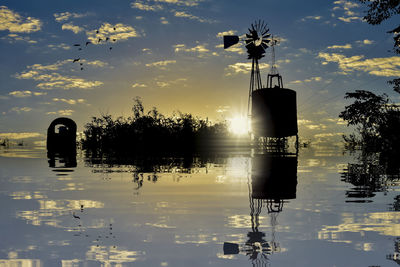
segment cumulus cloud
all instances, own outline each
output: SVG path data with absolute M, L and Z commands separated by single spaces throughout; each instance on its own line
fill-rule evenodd
M 225 70 L 226 72 L 226 76 L 228 76 L 241 73 L 243 74 L 247 74 L 250 73 L 252 67 L 252 63 L 250 62 L 242 63 L 244 62 L 237 62 L 239 63 L 232 64 L 228 66 Z M 260 70 L 269 68 L 270 66 L 270 65 L 265 63 L 261 63 L 260 62 L 259 67 Z
M 360 7 L 359 6 L 359 4 L 351 1 L 345 0 L 336 0 L 338 1 L 334 1 L 334 6 L 332 10 L 334 12 L 331 16 L 336 17 L 340 20 L 344 22 L 349 23 L 353 21 L 362 21 L 362 17 L 360 17 L 358 13 L 352 10 L 352 9 Z
M 372 75 L 389 77 L 392 76 L 400 76 L 400 57 L 393 56 L 395 57 L 378 58 L 364 59 L 364 56 L 357 55 L 357 56 L 346 57 L 345 55 L 334 53 L 324 53 L 320 52 L 318 56 L 324 60 L 321 64 L 327 64 L 330 62 L 334 62 L 338 63 L 339 69 L 342 69 L 342 74 L 346 74 L 350 73 L 354 71 L 360 71 L 368 73 Z
M 131 7 L 137 9 L 147 11 L 158 11 L 163 9 L 163 6 L 158 4 L 152 5 L 146 4 L 141 1 L 131 2 Z
M 64 110 L 60 110 L 56 111 L 46 112 L 46 115 L 57 115 L 57 114 L 61 116 L 68 116 L 73 115 L 71 114 L 75 111 L 70 109 L 66 109 Z
M 41 82 L 36 85 L 38 88 L 45 89 L 49 90 L 58 88 L 67 90 L 72 88 L 87 89 L 91 89 L 99 86 L 103 84 L 102 82 L 98 81 L 89 81 L 82 78 L 72 77 L 61 74 L 55 71 L 59 70 L 61 66 L 73 61 L 69 59 L 62 61 L 57 61 L 56 63 L 47 65 L 37 64 L 27 66 L 27 70 L 21 73 L 18 73 L 14 76 L 18 79 L 30 79 Z M 98 67 L 102 64 L 97 61 L 87 61 L 87 65 L 91 65 Z
M 226 51 L 239 54 L 240 55 L 246 54 L 246 50 L 244 46 L 240 41 L 239 43 L 232 46 L 226 49 L 223 50 Z M 223 49 L 224 45 L 222 44 L 220 44 L 215 46 L 216 48 Z
M 71 46 L 64 43 L 59 43 L 61 44 L 50 44 L 46 46 L 53 50 L 60 49 L 68 50 L 71 49 Z
M 218 106 L 216 110 L 217 113 L 224 113 L 230 110 L 231 107 L 229 106 Z
M 321 20 L 322 18 L 322 16 L 317 15 L 315 16 L 307 16 L 301 19 L 301 21 L 312 20 Z
M 86 34 L 89 40 L 94 44 L 103 44 L 108 37 L 110 41 L 119 41 L 126 40 L 129 38 L 136 37 L 140 37 L 140 36 L 136 30 L 132 27 L 131 26 L 120 23 L 115 24 L 113 25 L 109 23 L 103 23 L 99 29 L 90 31 L 87 31 Z M 103 40 L 103 42 L 98 42 L 99 38 Z
M 9 9 L 5 6 L 0 6 L 0 30 L 7 30 L 10 32 L 28 33 L 33 32 L 39 31 L 41 29 L 42 23 L 39 19 L 28 17 L 25 18 L 13 11 Z
M 200 21 L 198 22 L 205 23 L 214 23 L 215 21 L 213 20 L 201 18 L 197 16 L 191 14 L 184 11 L 175 11 L 174 14 L 175 17 L 186 18 L 193 20 Z
M 86 102 L 86 100 L 84 99 L 73 99 L 57 98 L 53 98 L 52 100 L 55 102 L 62 102 L 72 105 L 74 105 L 78 103 L 82 103 L 81 104 Z
M 13 33 L 11 33 L 7 35 L 1 38 L 1 39 L 6 40 L 11 43 L 13 43 L 17 41 L 26 42 L 32 44 L 38 43 L 37 42 L 37 41 L 30 38 L 31 37 L 25 36 L 21 36 L 17 34 Z
M 226 35 L 236 35 L 237 31 L 233 30 L 227 30 L 229 31 L 219 32 L 217 33 L 216 37 L 220 37 L 221 38 Z
M 351 49 L 352 47 L 352 45 L 350 44 L 346 44 L 344 45 L 334 45 L 326 47 L 329 49 Z
M 47 93 L 45 92 L 33 92 L 29 90 L 26 90 L 22 91 L 13 91 L 8 94 L 10 95 L 19 98 L 23 98 L 33 96 L 31 95 L 36 96 L 47 95 Z
M 307 124 L 309 125 L 305 125 L 305 127 L 311 130 L 323 130 L 327 128 L 327 126 L 323 124 Z
M 174 85 L 188 81 L 187 80 L 187 78 L 178 78 L 178 79 L 167 81 L 157 81 L 156 84 L 157 86 L 162 88 L 164 87 L 168 87 L 172 85 Z
M 19 114 L 19 113 L 24 112 L 28 112 L 32 111 L 32 108 L 28 107 L 14 107 L 10 109 L 10 112 L 15 112 Z
M 361 45 L 370 45 L 374 43 L 374 42 L 375 41 L 366 39 L 364 40 L 360 40 L 355 42 Z
M 29 138 L 42 137 L 42 134 L 35 132 L 22 132 L 18 133 L 0 133 L 0 138 L 5 139 L 3 138 L 7 138 L 13 140 L 24 139 Z
M 337 125 L 347 125 L 347 123 L 341 118 L 326 118 L 325 120 L 329 122 L 331 122 Z
M 153 0 L 156 2 L 171 4 L 173 4 L 181 6 L 197 6 L 200 1 L 198 0 Z
M 80 18 L 84 17 L 88 15 L 87 13 L 85 14 L 74 13 L 68 12 L 64 12 L 60 13 L 57 13 L 53 14 L 57 22 L 63 22 L 69 20 L 71 18 Z
M 291 84 L 299 84 L 303 83 L 307 82 L 306 83 L 315 81 L 318 82 L 322 80 L 322 78 L 318 76 L 314 77 L 313 77 L 303 80 L 297 80 L 289 82 Z
M 163 69 L 165 69 L 166 66 L 171 64 L 175 64 L 176 62 L 176 60 L 165 60 L 163 61 L 159 61 L 151 63 L 146 64 L 147 67 L 157 67 Z
M 161 17 L 160 20 L 161 24 L 165 24 L 163 25 L 168 24 L 169 24 L 168 20 L 164 17 Z
M 204 44 L 200 44 L 196 46 L 189 48 L 184 44 L 178 44 L 173 46 L 175 52 L 186 52 L 199 53 L 201 54 L 210 52 L 210 50 L 206 48 Z
M 74 25 L 71 23 L 67 23 L 62 25 L 62 30 L 70 30 L 76 34 L 78 34 L 80 32 L 84 31 L 84 28 Z
M 134 83 L 133 85 L 132 83 L 132 88 L 138 88 L 136 87 L 142 88 L 147 87 L 147 85 L 142 83 Z

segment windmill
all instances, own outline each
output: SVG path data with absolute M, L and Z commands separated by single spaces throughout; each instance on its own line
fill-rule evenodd
M 255 140 L 260 142 L 264 147 L 276 149 L 278 153 L 282 153 L 282 148 L 286 149 L 288 142 L 288 138 L 292 136 L 296 137 L 295 147 L 297 155 L 298 149 L 298 135 L 297 114 L 296 93 L 294 90 L 283 88 L 282 76 L 278 72 L 275 60 L 275 46 L 279 43 L 277 39 L 272 37 L 266 25 L 263 21 L 259 20 L 252 24 L 248 32 L 243 38 L 235 35 L 228 35 L 224 36 L 224 50 L 236 44 L 240 41 L 244 41 L 248 56 L 252 61 L 249 92 L 248 99 L 248 116 L 251 121 L 252 129 L 252 134 Z M 259 60 L 265 56 L 265 52 L 268 47 L 272 47 L 271 69 L 268 75 L 266 88 L 262 83 L 259 65 Z M 277 84 L 273 84 L 274 77 L 278 80 Z
M 265 50 L 269 47 L 270 39 L 269 29 L 264 21 L 259 20 L 251 24 L 251 28 L 248 28 L 249 32 L 245 36 L 245 38 L 241 38 L 236 35 L 227 35 L 223 36 L 224 42 L 224 50 L 236 44 L 241 40 L 244 40 L 248 55 L 248 59 L 252 59 L 252 64 L 250 82 L 248 104 L 248 116 L 251 117 L 251 100 L 253 91 L 257 90 L 262 88 L 262 84 L 259 66 L 258 62 L 261 58 L 265 56 Z

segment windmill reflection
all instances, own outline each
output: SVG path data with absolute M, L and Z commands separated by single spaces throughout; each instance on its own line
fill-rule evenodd
M 253 157 L 252 161 L 251 176 L 248 181 L 251 224 L 251 231 L 247 235 L 247 241 L 243 244 L 224 242 L 223 250 L 225 255 L 229 255 L 242 253 L 248 256 L 251 261 L 253 266 L 266 266 L 268 262 L 268 255 L 281 251 L 279 243 L 275 241 L 275 230 L 277 223 L 277 216 L 283 209 L 285 201 L 296 198 L 297 176 L 297 156 L 285 156 L 281 154 L 261 154 Z M 263 208 L 267 210 L 270 218 L 271 227 L 271 237 L 270 241 L 266 241 L 266 233 L 259 231 L 260 224 L 259 218 Z

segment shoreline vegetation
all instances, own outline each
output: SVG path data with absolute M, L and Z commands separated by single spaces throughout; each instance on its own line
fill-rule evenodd
M 118 117 L 113 119 L 111 115 L 102 115 L 99 117 L 93 117 L 84 127 L 83 137 L 81 143 L 82 148 L 92 155 L 107 154 L 115 154 L 122 155 L 140 153 L 148 154 L 161 153 L 170 153 L 203 152 L 213 150 L 242 148 L 250 146 L 250 139 L 247 135 L 242 137 L 236 136 L 229 132 L 229 126 L 226 121 L 213 124 L 206 120 L 195 117 L 191 114 L 178 112 L 169 117 L 162 114 L 154 107 L 146 113 L 141 98 L 136 97 L 132 108 L 133 116 L 127 117 Z

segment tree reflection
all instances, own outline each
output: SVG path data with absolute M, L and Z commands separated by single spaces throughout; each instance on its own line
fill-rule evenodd
M 396 161 L 397 155 L 389 154 L 383 152 L 371 153 L 361 151 L 356 163 L 349 163 L 342 173 L 342 181 L 349 183 L 355 186 L 346 192 L 346 197 L 349 198 L 346 202 L 372 202 L 371 198 L 374 197 L 376 192 L 387 192 L 388 188 L 391 186 L 397 185 L 400 180 L 400 162 Z
M 283 209 L 285 201 L 296 198 L 297 176 L 297 157 L 278 154 L 263 154 L 252 157 L 252 163 L 251 174 L 248 178 L 249 201 L 250 207 L 251 231 L 247 235 L 247 241 L 243 244 L 224 242 L 223 250 L 225 255 L 229 255 L 242 253 L 248 256 L 253 266 L 267 266 L 268 262 L 268 255 L 281 251 L 280 245 L 275 239 L 275 229 L 277 225 L 277 216 Z M 271 232 L 271 237 L 270 241 L 265 240 L 266 234 L 259 230 L 260 224 L 260 216 L 263 208 L 267 210 L 270 218 Z

